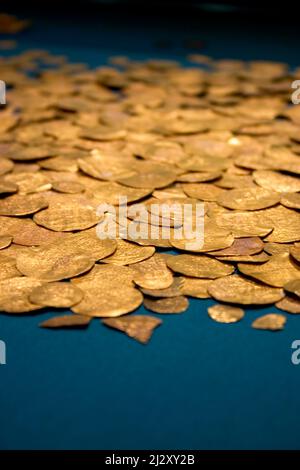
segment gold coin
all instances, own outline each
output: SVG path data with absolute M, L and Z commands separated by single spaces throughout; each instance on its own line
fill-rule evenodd
M 5 255 L 1 253 L 0 256 L 0 279 L 3 279 L 14 278 L 18 276 L 21 276 L 21 274 L 16 267 L 16 260 L 13 258 Z
M 298 193 L 288 193 L 286 194 L 282 194 L 280 203 L 286 207 L 294 209 L 300 209 L 300 194 Z
M 182 291 L 181 288 L 183 284 L 183 278 L 179 277 L 175 278 L 174 278 L 172 285 L 170 287 L 163 289 L 147 289 L 141 288 L 141 291 L 146 295 L 153 297 L 167 298 L 171 297 L 180 296 L 182 295 Z
M 274 205 L 280 202 L 280 195 L 274 191 L 257 187 L 259 188 L 233 189 L 225 192 L 218 197 L 217 202 L 221 205 L 230 209 L 243 210 L 249 211 L 252 210 L 264 209 Z
M 124 240 L 120 239 L 117 242 L 117 248 L 115 252 L 111 255 L 102 260 L 103 263 L 110 263 L 120 265 L 127 265 L 139 262 L 151 257 L 155 252 L 155 247 L 142 247 Z
M 51 282 L 53 283 L 48 283 L 34 289 L 31 293 L 29 297 L 30 301 L 33 303 L 41 306 L 59 308 L 68 308 L 78 303 L 82 300 L 83 296 L 83 292 L 76 286 L 70 283 L 62 282 Z
M 208 308 L 208 313 L 210 317 L 211 318 L 217 322 L 224 323 L 234 323 L 239 321 L 243 318 L 245 313 L 244 312 L 241 308 L 234 307 L 226 305 L 222 305 L 218 304 Z
M 295 244 L 295 245 L 290 247 L 290 252 L 293 258 L 300 263 L 300 244 Z
M 195 278 L 183 276 L 182 278 L 183 280 L 183 284 L 181 287 L 181 292 L 182 294 L 201 299 L 209 298 L 211 296 L 208 292 L 208 286 L 213 282 L 211 279 L 207 279 Z
M 107 326 L 118 330 L 123 332 L 132 338 L 144 344 L 148 343 L 153 333 L 154 329 L 162 324 L 162 320 L 151 316 L 145 315 L 132 315 L 119 318 L 113 318 L 102 320 L 102 323 Z
M 274 255 L 265 263 L 261 265 L 257 265 L 242 263 L 244 264 L 238 264 L 239 271 L 248 276 L 263 282 L 271 286 L 278 287 L 282 287 L 290 281 L 296 279 L 300 279 L 300 268 L 291 258 L 287 252 L 282 254 Z
M 236 238 L 231 246 L 222 250 L 210 252 L 211 255 L 216 256 L 248 256 L 256 254 L 261 252 L 265 246 L 259 237 L 246 237 L 244 238 Z
M 66 328 L 87 327 L 91 321 L 91 317 L 89 317 L 81 315 L 77 315 L 73 314 L 75 315 L 65 315 L 61 316 L 53 317 L 39 324 L 40 327 L 45 328 Z
M 295 193 L 300 191 L 300 182 L 298 178 L 288 175 L 283 174 L 279 172 L 270 170 L 258 170 L 253 172 L 253 178 L 256 183 L 261 187 L 270 190 L 280 192 Z
M 156 299 L 144 298 L 144 305 L 147 309 L 156 313 L 165 314 L 176 314 L 181 313 L 187 310 L 189 305 L 188 299 L 183 296 L 175 296 L 177 297 L 164 298 L 160 299 Z
M 163 289 L 167 288 L 171 286 L 173 282 L 173 277 L 172 273 L 169 269 L 163 257 L 159 254 L 155 253 L 152 257 L 144 261 L 134 264 L 130 265 L 133 275 L 133 279 L 136 284 L 141 287 L 147 289 Z
M 68 232 L 70 231 L 87 229 L 96 225 L 101 219 L 101 217 L 97 216 L 96 211 L 91 207 L 82 206 L 73 204 L 65 205 L 66 206 L 55 205 L 51 206 L 47 209 L 40 212 L 34 215 L 34 222 L 44 227 L 54 231 L 64 231 Z
M 281 310 L 294 314 L 300 314 L 300 300 L 296 298 L 294 298 L 290 296 L 287 296 L 275 304 L 276 307 Z
M 14 195 L 1 200 L 0 203 L 0 215 L 7 216 L 20 216 L 29 215 L 39 211 L 47 207 L 48 205 L 47 201 L 42 197 L 38 195 L 35 194 L 31 195 Z
M 211 296 L 217 300 L 230 303 L 249 305 L 262 305 L 274 303 L 282 299 L 284 294 L 282 289 L 268 286 L 247 279 L 235 274 L 214 280 L 208 287 L 208 291 Z
M 274 331 L 282 330 L 284 328 L 286 321 L 286 317 L 281 314 L 271 313 L 262 316 L 253 321 L 252 326 L 253 328 L 258 329 Z
M 31 303 L 29 300 L 29 296 L 33 289 L 42 285 L 42 281 L 28 277 L 12 277 L 14 278 L 5 279 L 0 281 L 0 311 L 16 314 L 19 313 L 25 313 L 37 310 L 41 308 L 41 307 Z
M 178 255 L 167 259 L 167 264 L 169 268 L 176 272 L 187 276 L 194 277 L 210 279 L 215 279 L 219 277 L 231 275 L 234 271 L 234 267 L 227 265 L 212 258 L 202 255 L 182 255 Z
M 286 291 L 295 295 L 298 297 L 300 297 L 300 281 L 299 279 L 295 279 L 286 283 L 284 286 L 285 291 Z
M 4 249 L 10 246 L 12 242 L 13 238 L 11 236 L 5 235 L 1 236 L 0 234 L 0 250 Z

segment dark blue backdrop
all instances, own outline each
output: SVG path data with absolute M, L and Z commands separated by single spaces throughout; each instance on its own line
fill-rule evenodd
M 0 367 L 0 449 L 130 449 L 154 448 L 245 449 L 299 449 L 300 427 L 299 413 L 300 395 L 300 368 L 291 364 L 291 342 L 300 338 L 300 319 L 290 314 L 285 331 L 279 333 L 261 332 L 251 329 L 250 324 L 256 316 L 275 310 L 271 308 L 249 311 L 241 323 L 227 326 L 215 323 L 207 317 L 206 309 L 213 302 L 192 300 L 189 310 L 182 315 L 164 316 L 164 324 L 156 331 L 150 344 L 145 347 L 121 334 L 102 327 L 96 319 L 87 331 L 50 331 L 37 328 L 38 321 L 51 315 L 15 317 L 0 315 L 0 338 L 7 343 L 7 365 Z M 183 46 L 186 40 L 197 39 L 206 42 L 202 52 L 220 58 L 267 59 L 288 61 L 295 67 L 299 57 L 291 29 L 287 27 L 265 31 L 264 23 L 258 27 L 225 20 L 216 26 L 205 21 L 164 21 L 159 17 L 141 21 L 128 18 L 124 21 L 116 9 L 114 22 L 105 15 L 86 23 L 66 17 L 56 20 L 55 24 L 45 19 L 35 20 L 32 28 L 19 36 L 19 51 L 29 48 L 45 48 L 53 53 L 65 54 L 72 60 L 99 66 L 112 54 L 128 54 L 133 58 L 166 57 L 184 61 L 185 50 Z M 169 49 L 155 49 L 154 41 L 162 41 Z

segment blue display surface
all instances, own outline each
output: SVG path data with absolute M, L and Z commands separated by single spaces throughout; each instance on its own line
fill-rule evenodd
M 38 328 L 38 323 L 54 314 L 14 316 L 0 315 L 0 337 L 7 345 L 7 364 L 0 367 L 0 449 L 267 449 L 300 449 L 300 367 L 291 363 L 291 343 L 300 337 L 300 318 L 289 314 L 285 331 L 275 333 L 252 330 L 251 324 L 260 314 L 277 311 L 274 307 L 247 310 L 245 319 L 238 324 L 224 325 L 213 322 L 207 315 L 207 308 L 214 301 L 193 299 L 187 312 L 179 315 L 163 315 L 163 326 L 156 330 L 149 344 L 144 346 L 117 332 L 104 327 L 96 318 L 87 330 L 51 331 Z M 296 67 L 299 54 L 291 36 L 264 34 L 262 28 L 250 33 L 250 29 L 210 29 L 208 25 L 183 24 L 166 27 L 162 22 L 124 23 L 117 13 L 114 25 L 105 18 L 86 24 L 71 20 L 57 20 L 55 24 L 43 19 L 34 21 L 31 29 L 20 34 L 17 52 L 29 49 L 46 49 L 55 54 L 64 54 L 72 61 L 85 62 L 94 67 L 105 64 L 108 56 L 126 54 L 135 59 L 158 57 L 176 59 L 186 64 L 184 56 L 188 52 L 182 45 L 189 38 L 204 40 L 205 48 L 199 52 L 218 58 L 265 59 L 285 61 Z M 155 48 L 155 41 L 169 41 L 169 50 Z

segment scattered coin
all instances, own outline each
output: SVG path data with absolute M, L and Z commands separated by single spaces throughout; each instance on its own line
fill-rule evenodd
M 102 320 L 102 323 L 107 326 L 121 331 L 125 333 L 130 337 L 144 344 L 146 344 L 150 339 L 153 333 L 153 330 L 162 324 L 162 320 L 157 318 L 146 315 L 132 315 L 119 318 L 113 318 Z
M 80 315 L 69 315 L 71 314 L 67 315 L 53 317 L 39 324 L 40 327 L 45 328 L 56 328 L 54 329 L 63 328 L 70 328 L 87 327 L 91 321 L 91 317 Z
M 284 315 L 280 314 L 271 313 L 265 315 L 258 318 L 252 323 L 252 327 L 256 329 L 275 331 L 282 330 L 284 327 L 286 322 L 286 318 Z
M 244 311 L 240 308 L 230 306 L 218 304 L 208 308 L 208 313 L 211 318 L 217 322 L 224 323 L 234 323 L 240 321 L 244 316 Z
M 183 296 L 175 296 L 175 297 L 156 299 L 144 298 L 144 305 L 147 309 L 156 313 L 165 314 L 172 314 L 181 313 L 188 309 L 189 303 L 187 298 Z

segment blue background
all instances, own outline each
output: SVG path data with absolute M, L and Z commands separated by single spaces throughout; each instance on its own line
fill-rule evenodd
M 156 330 L 149 345 L 144 346 L 119 333 L 102 327 L 96 319 L 86 331 L 51 331 L 39 329 L 36 324 L 54 313 L 20 317 L 0 315 L 0 338 L 7 343 L 7 365 L 0 367 L 0 449 L 152 449 L 299 449 L 300 435 L 299 405 L 300 401 L 300 368 L 291 364 L 291 342 L 300 338 L 300 319 L 289 314 L 286 329 L 278 333 L 255 331 L 250 326 L 253 319 L 264 313 L 277 311 L 273 308 L 248 310 L 245 319 L 238 324 L 224 325 L 213 322 L 207 315 L 207 307 L 214 302 L 191 300 L 190 310 L 180 315 L 165 315 L 163 325 Z M 66 54 L 71 61 L 85 62 L 94 67 L 105 63 L 109 55 L 126 54 L 134 59 L 156 57 L 176 59 L 185 64 L 185 54 L 193 52 L 205 53 L 217 58 L 264 59 L 283 60 L 296 67 L 299 56 L 294 36 L 297 32 L 289 25 L 281 24 L 280 28 L 271 27 L 266 20 L 249 24 L 246 17 L 242 24 L 225 15 L 221 22 L 172 19 L 150 16 L 141 21 L 115 13 L 85 20 L 63 16 L 57 8 L 47 19 L 36 18 L 31 29 L 19 35 L 18 51 L 34 48 L 44 48 L 55 54 Z M 186 50 L 183 43 L 190 39 L 204 40 L 204 50 Z M 169 43 L 165 50 L 157 48 L 154 41 Z

